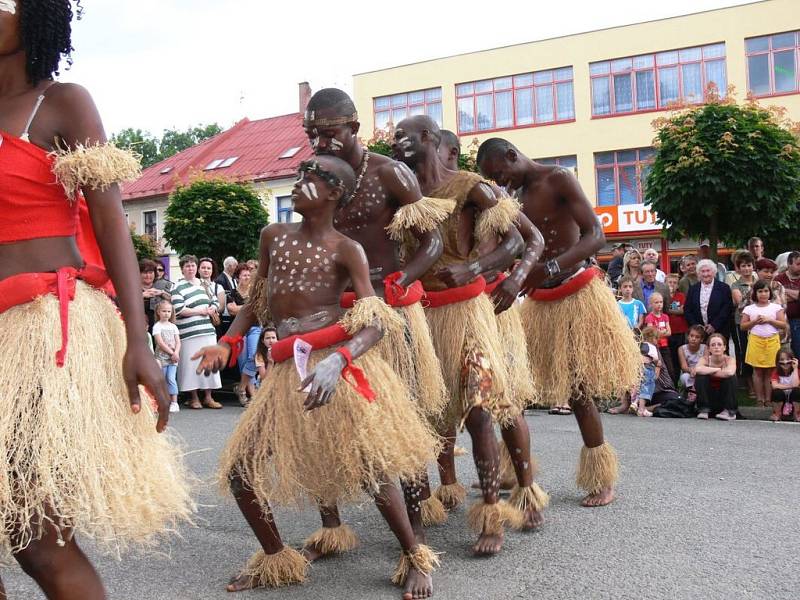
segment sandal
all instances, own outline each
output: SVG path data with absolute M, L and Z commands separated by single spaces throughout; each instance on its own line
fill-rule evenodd
M 202 403 L 202 406 L 206 408 L 213 409 L 222 409 L 224 405 L 212 399 L 207 401 L 205 399 Z
M 239 404 L 243 407 L 247 407 L 249 400 L 247 396 L 246 390 L 242 389 L 241 388 L 238 392 L 237 397 L 238 395 Z
M 556 414 L 563 415 L 570 415 L 572 414 L 572 410 L 570 407 L 566 406 L 561 406 L 563 407 L 558 407 L 558 411 L 560 411 Z
M 184 405 L 189 408 L 191 409 L 198 410 L 203 408 L 203 406 L 200 402 L 198 398 L 193 400 L 185 401 Z

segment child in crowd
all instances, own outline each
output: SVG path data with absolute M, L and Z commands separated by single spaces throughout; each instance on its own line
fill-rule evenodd
M 700 325 L 694 325 L 689 328 L 686 338 L 687 343 L 679 348 L 678 355 L 681 372 L 679 379 L 679 386 L 685 391 L 686 399 L 690 402 L 696 401 L 695 380 L 696 368 L 700 360 L 707 353 L 707 347 L 703 342 L 705 335 L 704 328 Z
M 649 307 L 650 311 L 645 317 L 644 322 L 645 326 L 655 328 L 658 333 L 658 339 L 657 346 L 661 359 L 662 366 L 666 368 L 670 377 L 674 382 L 675 378 L 673 364 L 669 352 L 668 339 L 672 332 L 671 332 L 669 316 L 663 312 L 664 306 L 664 300 L 662 295 L 658 292 L 654 292 L 650 295 L 649 302 Z
M 660 356 L 656 345 L 659 338 L 658 330 L 653 327 L 646 327 L 642 332 L 642 342 L 639 346 L 643 369 L 642 377 L 638 389 L 631 390 L 629 401 L 626 394 L 621 395 L 620 405 L 609 410 L 609 414 L 621 414 L 629 411 L 634 412 L 641 417 L 651 417 L 652 413 L 646 407 L 652 400 L 661 366 Z
M 678 369 L 679 361 L 678 352 L 680 347 L 686 343 L 686 333 L 688 329 L 688 324 L 684 316 L 685 294 L 678 289 L 680 275 L 671 273 L 666 276 L 666 282 L 669 288 L 671 301 L 666 311 L 669 316 L 671 334 L 668 339 L 668 346 L 675 376 L 680 374 Z M 677 379 L 673 379 L 674 383 L 678 383 Z
M 644 305 L 640 300 L 633 298 L 634 280 L 627 276 L 622 276 L 619 281 L 619 291 L 621 298 L 618 302 L 620 309 L 627 320 L 628 324 L 631 329 L 636 331 L 640 329 L 643 323 L 644 317 L 647 311 Z
M 176 376 L 180 353 L 180 339 L 178 329 L 174 322 L 174 315 L 172 303 L 168 300 L 161 300 L 156 307 L 156 316 L 158 320 L 153 327 L 153 334 L 156 344 L 156 357 L 162 368 L 170 396 L 170 413 L 177 413 L 180 409 L 177 400 L 178 388 L 176 380 Z
M 784 311 L 781 305 L 773 301 L 774 297 L 773 290 L 769 282 L 762 279 L 753 284 L 752 295 L 753 303 L 743 309 L 741 320 L 741 330 L 749 332 L 745 361 L 753 367 L 754 388 L 759 406 L 766 406 L 771 397 L 770 382 L 771 373 L 775 366 L 776 357 L 781 346 L 780 335 L 787 327 Z
M 780 421 L 782 417 L 793 417 L 794 421 L 800 421 L 800 377 L 798 373 L 798 361 L 791 350 L 779 350 L 776 359 L 776 367 L 772 374 L 771 380 L 773 411 L 770 420 L 774 422 Z
M 277 340 L 277 330 L 272 326 L 268 326 L 263 328 L 261 335 L 259 339 L 255 355 L 255 363 L 257 374 L 256 387 L 260 386 L 260 382 L 264 380 L 269 370 L 274 364 L 270 350 L 272 346 Z
M 725 354 L 728 347 L 728 342 L 722 334 L 714 333 L 707 338 L 707 352 L 702 357 L 695 368 L 695 386 L 697 393 L 697 418 L 707 420 L 711 412 L 716 412 L 715 419 L 730 421 L 737 420 L 738 404 L 736 394 L 736 357 Z

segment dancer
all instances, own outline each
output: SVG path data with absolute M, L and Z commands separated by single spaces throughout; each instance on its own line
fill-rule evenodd
M 522 285 L 544 249 L 543 236 L 521 212 L 516 201 L 507 200 L 518 208 L 514 224 L 520 232 L 525 242 L 523 258 L 509 274 L 504 269 L 483 273 L 487 283 L 484 292 L 494 301 L 498 329 L 505 354 L 509 378 L 507 395 L 519 407 L 519 412 L 512 421 L 501 425 L 502 445 L 498 442 L 501 458 L 500 489 L 513 489 L 511 503 L 525 513 L 524 529 L 530 529 L 540 526 L 543 522 L 541 511 L 548 505 L 549 497 L 533 480 L 539 467 L 530 452 L 530 432 L 522 411 L 539 397 L 534 387 L 527 356 L 527 349 L 519 314 L 519 305 L 516 300 Z M 460 153 L 460 144 L 456 135 L 448 130 L 442 130 L 437 153 L 444 166 L 453 171 L 458 171 L 458 157 Z M 499 241 L 497 237 L 489 240 L 478 250 L 482 254 L 493 251 Z M 445 472 L 454 473 L 451 453 L 443 453 L 448 462 L 442 465 Z M 498 199 L 506 197 L 503 191 L 493 185 L 492 189 Z M 511 267 L 510 262 L 505 268 Z
M 520 410 L 505 397 L 508 390 L 505 357 L 491 303 L 484 293 L 486 283 L 480 273 L 501 269 L 521 248 L 521 237 L 513 225 L 518 209 L 510 202 L 498 202 L 491 188 L 475 173 L 449 171 L 443 166 L 437 154 L 440 137 L 439 127 L 428 116 L 416 116 L 401 121 L 396 128 L 392 154 L 415 171 L 423 193 L 427 196 L 454 199 L 456 207 L 440 227 L 445 248 L 442 257 L 421 277 L 426 295 L 426 314 L 449 393 L 449 403 L 439 422 L 439 431 L 447 438 L 454 438 L 457 428 L 465 425 L 473 440 L 473 450 L 483 498 L 469 510 L 468 521 L 480 535 L 473 549 L 478 554 L 496 554 L 502 547 L 505 523 L 519 525 L 526 517 L 507 503 L 498 501 L 499 475 L 499 452 L 493 429 L 493 418 L 502 423 L 510 423 Z M 455 480 L 452 456 L 440 456 L 442 484 L 435 494 L 450 508 L 464 499 L 466 490 Z M 502 242 L 491 252 L 481 256 L 474 248 L 497 236 L 502 236 Z
M 599 221 L 574 176 L 566 169 L 538 164 L 527 158 L 507 140 L 492 138 L 480 144 L 477 160 L 481 172 L 502 186 L 517 190 L 525 215 L 545 234 L 545 261 L 538 263 L 522 288 L 530 294 L 522 306 L 522 319 L 528 341 L 529 357 L 535 383 L 543 390 L 545 403 L 554 404 L 569 398 L 584 441 L 576 483 L 588 493 L 581 503 L 585 506 L 603 506 L 613 501 L 618 469 L 615 450 L 604 439 L 602 424 L 595 402 L 607 401 L 638 384 L 641 367 L 638 348 L 631 330 L 616 305 L 613 294 L 600 277 L 598 269 L 585 267 L 586 260 L 601 248 L 605 241 Z
M 384 299 L 404 321 L 405 327 L 394 335 L 385 335 L 377 347 L 378 352 L 393 368 L 410 391 L 414 402 L 422 415 L 430 419 L 438 417 L 443 409 L 447 394 L 421 303 L 422 286 L 418 279 L 442 254 L 442 243 L 438 227 L 453 208 L 453 201 L 423 197 L 415 177 L 405 164 L 369 151 L 363 147 L 357 136 L 360 126 L 353 102 L 344 91 L 328 87 L 315 93 L 309 101 L 303 124 L 316 155 L 334 155 L 344 160 L 358 173 L 352 200 L 338 210 L 334 218 L 335 229 L 361 244 L 370 263 L 370 278 L 375 295 Z M 303 553 L 311 561 L 323 555 L 352 549 L 357 539 L 351 529 L 342 523 L 334 505 L 321 508 L 323 527 L 307 538 Z M 430 495 L 429 487 L 424 479 L 417 484 L 402 482 L 408 513 L 420 543 L 425 541 L 423 525 L 442 523 L 448 516 L 438 499 Z M 415 240 L 418 248 L 401 262 L 401 242 L 406 238 Z M 351 308 L 356 298 L 351 290 L 342 296 L 342 307 Z
M 431 594 L 430 574 L 438 560 L 427 546 L 417 543 L 398 489 L 390 482 L 395 476 L 412 480 L 436 454 L 438 441 L 417 413 L 402 382 L 377 352 L 367 352 L 384 334 L 391 335 L 403 326 L 401 318 L 373 293 L 367 260 L 360 245 L 333 229 L 333 217 L 338 205 L 346 202 L 354 187 L 354 173 L 347 163 L 335 157 L 322 156 L 302 164 L 292 195 L 295 211 L 304 216 L 301 224 L 271 224 L 261 234 L 259 273 L 249 303 L 243 306 L 220 344 L 202 349 L 199 369 L 216 370 L 236 358 L 232 348 L 241 348 L 243 334 L 256 320 L 276 322 L 280 340 L 270 350 L 275 364 L 252 400 L 222 454 L 221 473 L 262 547 L 227 589 L 234 591 L 265 585 L 277 586 L 304 580 L 308 562 L 300 553 L 283 545 L 270 512 L 269 502 L 301 506 L 313 500 L 324 506 L 357 498 L 367 489 L 404 550 L 392 581 L 405 585 L 404 598 L 428 598 Z M 308 366 L 312 371 L 302 382 L 291 359 L 296 339 L 312 345 Z M 350 282 L 358 299 L 341 320 L 340 296 Z M 340 375 L 354 379 L 354 383 L 337 384 Z M 303 403 L 297 391 L 308 387 L 309 391 Z
M 117 183 L 139 175 L 139 163 L 133 156 L 107 144 L 100 117 L 88 92 L 80 86 L 53 82 L 62 58 L 70 59 L 72 9 L 69 0 L 0 1 L 0 338 L 3 373 L 0 379 L 0 450 L 7 464 L 0 482 L 1 543 L 49 598 L 91 600 L 106 598 L 102 582 L 75 539 L 82 534 L 115 554 L 132 543 L 148 542 L 190 516 L 193 506 L 180 453 L 162 433 L 167 424 L 170 403 L 161 369 L 147 345 L 139 274 Z M 156 395 L 158 418 L 154 416 L 140 384 Z M 115 290 L 119 311 L 104 292 Z

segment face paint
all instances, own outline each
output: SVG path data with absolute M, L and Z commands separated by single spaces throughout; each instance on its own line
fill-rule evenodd
M 13 15 L 16 14 L 16 10 L 17 4 L 16 0 L 0 0 L 0 12 L 7 12 Z
M 312 198 L 311 193 L 309 188 L 309 184 L 303 183 L 301 186 L 301 191 L 306 198 L 310 199 Z
M 318 200 L 318 194 L 317 189 L 315 183 L 311 182 L 307 183 L 307 188 L 310 194 L 310 197 L 314 199 L 314 200 Z
M 331 138 L 330 143 L 331 150 L 335 152 L 340 151 L 343 147 L 343 143 L 337 139 L 333 138 Z

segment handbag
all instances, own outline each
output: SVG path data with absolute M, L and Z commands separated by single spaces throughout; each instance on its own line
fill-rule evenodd
M 209 317 L 213 326 L 216 327 L 220 326 L 221 322 L 221 318 L 218 312 L 209 315 Z M 209 282 L 201 279 L 201 283 L 204 288 L 209 299 L 213 304 L 214 298 L 209 288 Z

